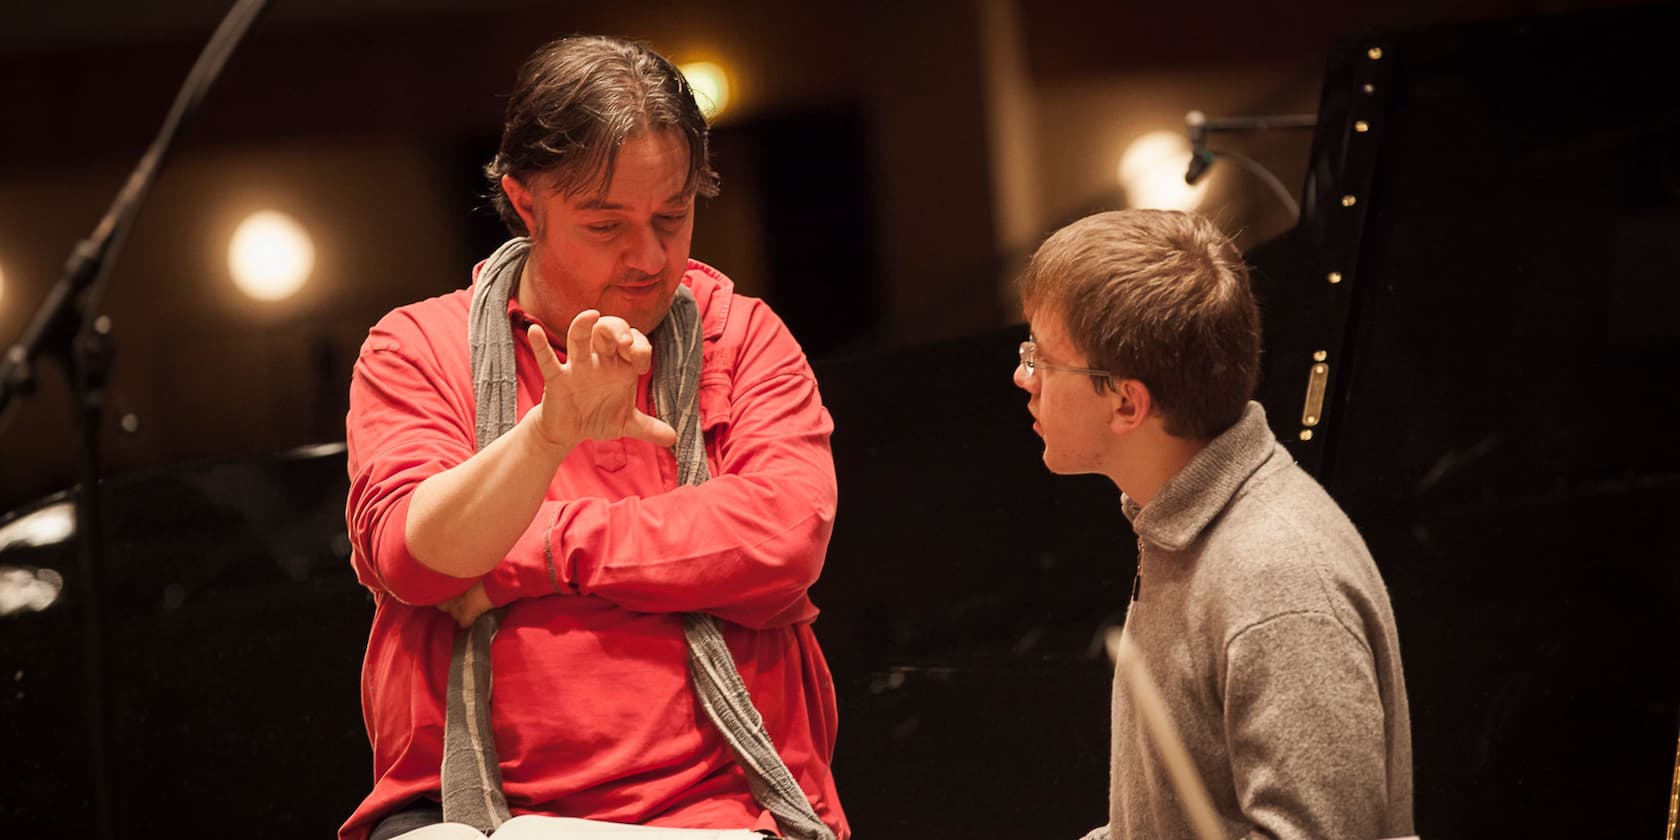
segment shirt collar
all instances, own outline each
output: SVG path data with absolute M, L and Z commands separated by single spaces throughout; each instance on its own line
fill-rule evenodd
M 1267 424 L 1265 413 L 1259 403 L 1250 400 L 1238 422 L 1210 442 L 1165 483 L 1148 506 L 1140 506 L 1129 496 L 1122 494 L 1122 511 L 1142 539 L 1171 551 L 1179 551 L 1189 546 L 1226 507 L 1243 485 L 1277 449 L 1277 443 Z

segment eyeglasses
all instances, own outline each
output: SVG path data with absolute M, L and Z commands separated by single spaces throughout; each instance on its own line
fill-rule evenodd
M 1047 370 L 1083 374 L 1111 379 L 1115 376 L 1112 372 L 1093 369 L 1058 365 L 1039 360 L 1036 344 L 1032 339 L 1020 343 L 1018 350 L 1019 364 L 1025 371 L 1026 379 L 1031 380 L 1035 375 L 1037 369 L 1041 367 Z

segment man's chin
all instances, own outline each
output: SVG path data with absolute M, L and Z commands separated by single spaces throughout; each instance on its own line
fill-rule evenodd
M 661 306 L 643 309 L 625 319 L 645 335 L 650 335 L 665 320 L 670 310 L 671 302 L 667 301 Z
M 630 292 L 618 289 L 610 302 L 611 314 L 621 317 L 633 327 L 645 334 L 650 334 L 666 318 L 674 299 L 675 291 L 674 287 L 662 294 L 658 288 L 648 292 Z
M 1092 472 L 1088 467 L 1068 463 L 1057 453 L 1052 452 L 1047 446 L 1042 454 L 1042 461 L 1049 472 L 1059 475 L 1077 475 Z

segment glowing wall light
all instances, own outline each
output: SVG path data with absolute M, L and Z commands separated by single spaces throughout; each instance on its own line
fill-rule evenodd
M 282 300 L 297 292 L 307 279 L 313 267 L 315 252 L 313 243 L 307 231 L 293 218 L 277 211 L 265 210 L 253 214 L 240 223 L 231 240 L 229 250 L 229 268 L 236 286 L 247 295 L 257 300 L 268 302 Z
M 681 64 L 678 68 L 687 80 L 695 95 L 697 103 L 708 120 L 714 119 L 728 107 L 730 96 L 729 76 L 721 65 L 707 61 L 698 61 Z
M 56 602 L 65 582 L 59 572 L 45 568 L 40 569 L 0 566 L 0 617 L 16 613 L 44 611 Z
M 0 302 L 3 302 L 5 294 L 5 276 L 4 267 L 0 265 Z
M 16 519 L 0 527 L 0 549 L 42 547 L 66 542 L 75 532 L 74 508 L 71 502 L 55 502 Z
M 1161 209 L 1190 210 L 1199 205 L 1206 191 L 1207 181 L 1203 179 L 1193 186 L 1185 183 L 1184 178 L 1191 154 L 1188 141 L 1182 132 L 1161 130 L 1147 133 L 1134 140 L 1123 153 L 1118 168 L 1118 178 L 1126 194 L 1128 204 L 1133 207 Z
M 62 576 L 52 569 L 25 567 L 0 566 L 0 617 L 17 613 L 43 611 L 57 601 L 64 584 Z M 0 526 L 0 550 L 16 547 L 27 548 L 55 545 L 68 541 L 75 533 L 74 508 L 70 502 L 55 502 Z

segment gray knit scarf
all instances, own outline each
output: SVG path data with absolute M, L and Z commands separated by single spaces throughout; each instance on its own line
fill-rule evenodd
M 772 744 L 725 645 L 718 619 L 700 612 L 682 615 L 689 652 L 689 666 L 699 703 L 730 745 L 745 773 L 754 800 L 773 814 L 784 836 L 798 840 L 834 840 L 835 834 L 821 821 Z M 509 818 L 489 712 L 492 683 L 489 650 L 498 626 L 499 610 L 490 610 L 455 638 L 449 676 L 445 741 L 441 775 L 444 821 L 470 824 L 488 835 Z M 507 301 L 515 293 L 530 241 L 522 236 L 503 244 L 484 265 L 475 284 L 468 325 L 476 408 L 477 447 L 482 449 L 516 424 L 515 338 L 507 311 Z M 698 307 L 691 291 L 680 285 L 668 315 L 650 337 L 654 352 L 653 391 L 655 414 L 669 422 L 679 435 L 674 450 L 681 484 L 700 484 L 710 478 L 699 421 L 698 392 L 702 342 Z

